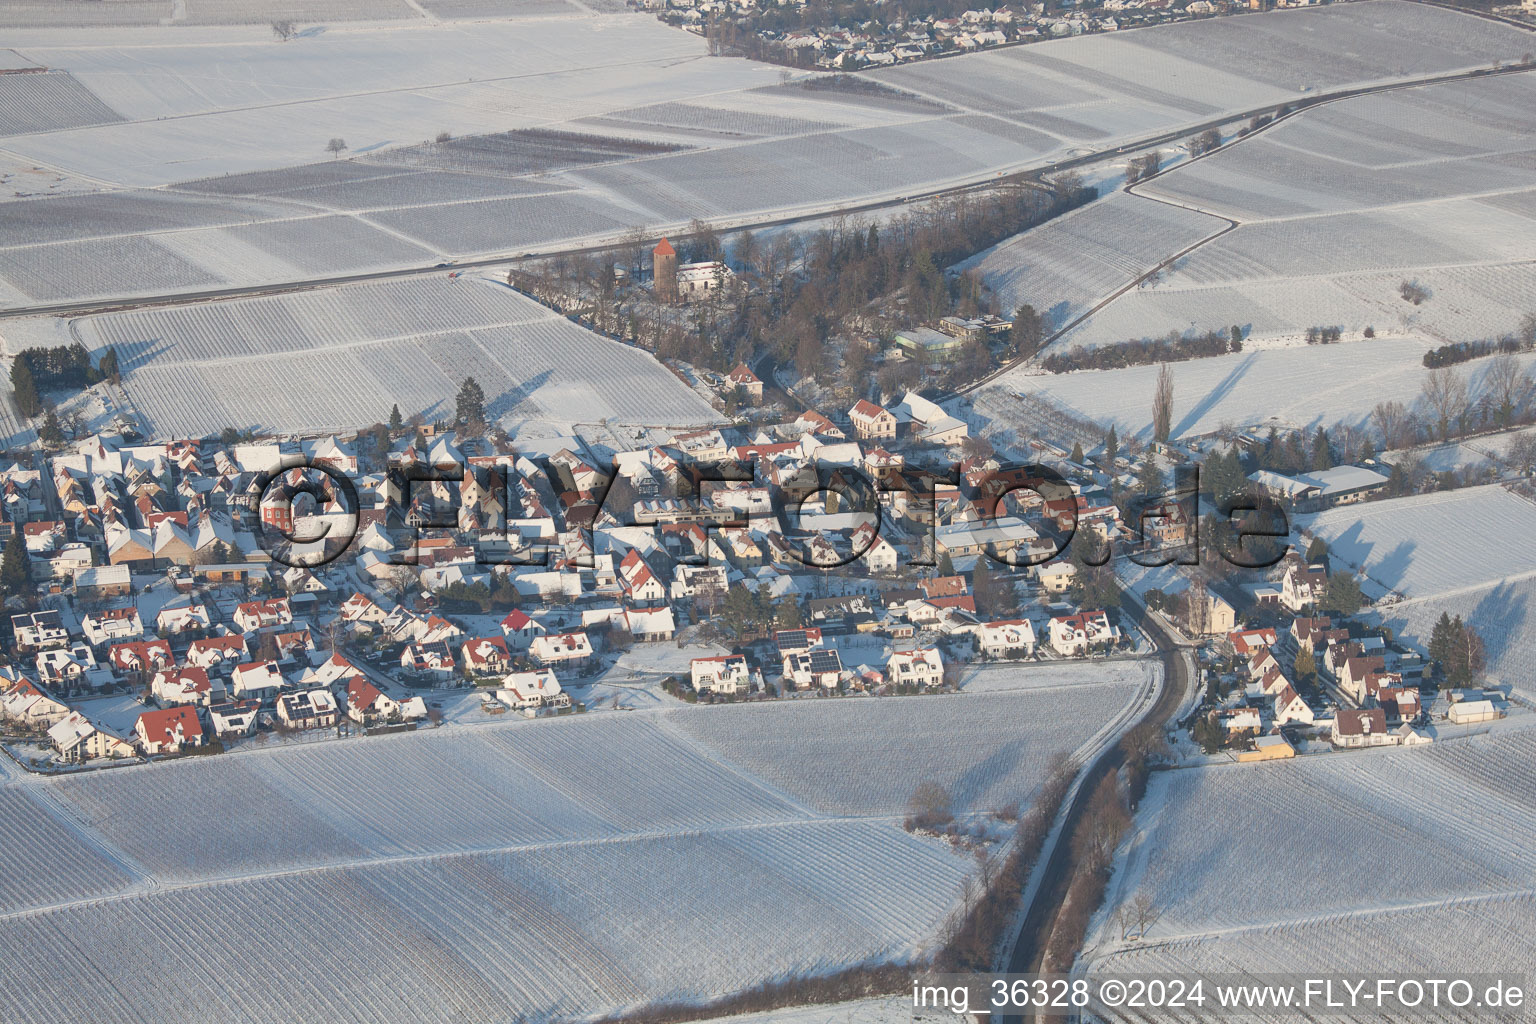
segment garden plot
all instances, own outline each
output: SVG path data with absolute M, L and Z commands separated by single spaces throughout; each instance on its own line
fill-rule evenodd
M 121 117 L 69 74 L 60 72 L 0 75 L 0 136 L 17 135 L 120 121 Z
M 1106 198 L 1013 237 L 958 265 L 957 270 L 976 270 L 998 298 L 1000 305 L 1009 311 L 1029 302 L 1059 326 L 1155 267 L 1170 254 L 1215 234 L 1226 226 L 1220 219 L 1169 205 L 1153 203 L 1119 191 Z
M 1295 517 L 1295 526 L 1327 541 L 1332 562 L 1358 569 L 1392 593 L 1411 598 L 1426 598 L 1480 587 L 1511 576 L 1536 575 L 1536 551 L 1529 550 L 1525 540 L 1536 535 L 1536 504 L 1495 484 L 1339 507 L 1319 513 Z
M 1377 402 L 1395 400 L 1411 408 L 1419 401 L 1425 373 L 1421 358 L 1429 345 L 1409 340 L 1378 339 L 1337 345 L 1273 348 L 1170 364 L 1174 380 L 1173 433 L 1178 437 L 1211 433 L 1225 425 L 1309 428 L 1341 422 L 1364 425 Z M 1113 370 L 1047 374 L 1012 371 L 988 387 L 1010 394 L 1023 393 L 1039 396 L 1108 427 L 1113 423 L 1121 436 L 1150 437 L 1152 399 L 1159 367 L 1148 365 Z M 1488 361 L 1483 358 L 1460 367 L 1474 401 L 1481 395 L 1480 380 Z

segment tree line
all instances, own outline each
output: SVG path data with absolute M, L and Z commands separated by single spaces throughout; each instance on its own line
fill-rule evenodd
M 1242 351 L 1242 328 L 1234 324 L 1228 331 L 1213 330 L 1199 335 L 1188 336 L 1173 330 L 1164 338 L 1134 340 L 1089 348 L 1077 347 L 1067 352 L 1050 354 L 1041 361 L 1042 368 L 1051 373 L 1064 373 L 1087 369 L 1100 370 L 1204 358 Z

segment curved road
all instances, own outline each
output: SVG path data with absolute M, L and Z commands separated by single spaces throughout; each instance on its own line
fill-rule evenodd
M 1115 743 L 1083 770 L 1056 841 L 1044 863 L 1034 869 L 1043 873 L 1031 905 L 1025 910 L 1012 956 L 1002 971 L 1011 974 L 1029 973 L 1035 969 L 1044 943 L 1072 876 L 1073 865 L 1069 837 L 1086 809 L 1095 789 L 1103 778 L 1118 771 L 1125 761 L 1121 744 Z M 1152 639 L 1161 656 L 1164 670 L 1164 684 L 1156 701 L 1132 728 L 1147 722 L 1165 722 L 1178 707 L 1192 680 L 1188 679 L 1187 664 L 1176 639 L 1139 605 L 1126 600 L 1121 607 Z M 994 1019 L 999 1024 L 1022 1024 L 1023 1017 L 998 1014 Z

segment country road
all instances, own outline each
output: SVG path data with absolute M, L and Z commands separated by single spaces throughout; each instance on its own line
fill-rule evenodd
M 834 204 L 782 217 L 745 222 L 723 221 L 715 227 L 724 232 L 782 227 L 837 216 L 853 216 L 991 188 L 1000 184 L 1019 183 L 1086 166 L 1118 155 L 1170 143 L 1208 129 L 1274 112 L 1280 104 L 1271 103 L 1250 110 L 1228 113 L 1203 122 L 1143 137 L 1113 147 L 1043 164 L 1023 167 L 1011 172 L 996 172 L 968 182 L 851 205 Z M 345 284 L 450 272 L 438 263 L 348 275 L 320 276 L 261 285 L 237 286 L 165 294 L 0 308 L 0 319 L 42 315 L 81 314 L 147 306 L 187 304 L 207 300 L 292 292 Z M 1298 97 L 1288 104 L 1294 111 L 1350 97 L 1493 76 L 1524 73 L 1536 69 L 1535 63 L 1431 75 Z M 560 256 L 573 256 L 612 250 L 619 242 L 615 238 L 595 244 L 536 252 L 504 253 L 455 261 L 453 271 L 504 265 Z M 656 232 L 675 234 L 686 225 L 655 225 Z M 1004 366 L 998 373 L 1020 363 L 1020 359 Z M 995 373 L 972 387 L 989 381 Z
M 1067 841 L 1102 778 L 1118 771 L 1124 762 L 1124 753 L 1118 742 L 1101 753 L 1098 758 L 1079 773 L 1078 784 L 1054 834 L 1055 840 L 1044 862 L 1034 869 L 1041 875 L 1038 884 L 1033 886 L 1034 899 L 1021 916 L 1018 936 L 1008 963 L 1000 968 L 1006 974 L 1025 974 L 1037 969 L 1041 949 L 1064 898 L 1072 875 L 1071 844 Z M 1141 606 L 1127 600 L 1121 607 L 1155 643 L 1164 665 L 1164 684 L 1156 700 L 1136 724 L 1165 721 L 1176 711 L 1191 684 L 1185 652 L 1174 636 Z M 996 1015 L 995 1024 L 1023 1024 L 1024 1018 L 1016 1015 Z

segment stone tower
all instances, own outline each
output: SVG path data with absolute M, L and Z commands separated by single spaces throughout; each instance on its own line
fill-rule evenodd
M 677 254 L 665 236 L 653 250 L 653 292 L 658 300 L 669 303 L 676 302 L 678 297 L 677 282 Z

